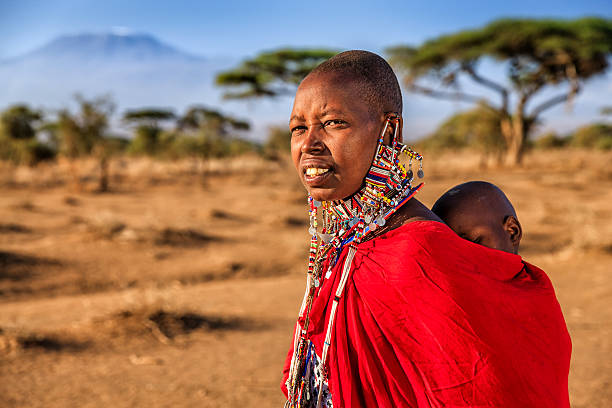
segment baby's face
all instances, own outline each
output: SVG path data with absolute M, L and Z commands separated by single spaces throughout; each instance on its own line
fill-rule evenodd
M 516 253 L 516 250 L 511 240 L 510 235 L 504 227 L 504 216 L 500 214 L 499 215 L 491 214 L 478 214 L 468 211 L 457 211 L 450 213 L 444 221 L 455 232 L 461 237 L 477 244 L 511 253 Z

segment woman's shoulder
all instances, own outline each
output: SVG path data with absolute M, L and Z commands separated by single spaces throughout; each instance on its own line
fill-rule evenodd
M 423 272 L 430 270 L 442 275 L 469 274 L 485 275 L 497 280 L 510 280 L 524 267 L 520 256 L 488 248 L 463 239 L 456 234 L 445 223 L 429 220 L 418 220 L 406 223 L 370 241 L 365 242 L 360 246 L 359 251 L 367 255 L 368 260 L 372 260 L 381 268 L 386 270 L 385 275 L 392 269 L 405 276 L 408 270 L 418 270 Z
M 404 251 L 408 250 L 410 251 L 417 250 L 430 241 L 438 242 L 442 241 L 454 241 L 460 238 L 445 224 L 439 221 L 415 219 L 385 233 L 360 245 L 360 249 L 365 249 L 376 248 L 381 250 L 389 246 L 394 246 L 400 248 Z
M 370 240 L 362 243 L 358 246 L 356 257 L 357 275 L 371 283 L 380 280 L 382 285 L 391 281 L 399 281 L 413 278 L 421 275 L 423 267 L 431 264 L 431 260 L 434 255 L 429 242 L 444 240 L 446 236 L 453 233 L 445 224 L 434 221 L 413 221 L 400 226 Z

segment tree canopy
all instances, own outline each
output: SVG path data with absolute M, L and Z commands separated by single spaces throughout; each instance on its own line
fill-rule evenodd
M 159 122 L 165 120 L 170 120 L 176 118 L 172 110 L 155 108 L 141 108 L 143 109 L 130 110 L 126 111 L 123 116 L 123 121 L 130 123 L 146 124 L 148 125 L 157 127 Z
M 59 112 L 57 122 L 55 127 L 59 141 L 61 153 L 68 157 L 74 158 L 78 156 L 90 154 L 97 144 L 103 142 L 108 129 L 108 122 L 115 108 L 114 104 L 109 97 L 105 96 L 90 99 L 86 99 L 77 94 L 76 99 L 79 105 L 79 109 L 77 113 L 72 113 L 68 110 L 63 110 Z
M 10 107 L 1 114 L 0 121 L 2 128 L 2 132 L 6 134 L 9 138 L 19 140 L 32 139 L 36 133 L 35 124 L 42 119 L 42 113 L 35 110 L 31 110 L 28 106 L 19 104 Z
M 198 105 L 190 107 L 184 115 L 178 120 L 177 125 L 180 129 L 193 130 L 205 127 L 213 127 L 222 135 L 228 134 L 233 130 L 249 130 L 250 126 L 249 122 L 235 118 L 231 116 L 223 114 L 217 110 Z
M 388 50 L 392 64 L 404 75 L 405 83 L 410 90 L 443 99 L 461 100 L 475 103 L 485 101 L 499 112 L 502 131 L 511 161 L 519 162 L 532 125 L 543 112 L 563 102 L 571 102 L 580 91 L 583 82 L 605 71 L 608 67 L 608 59 L 612 52 L 612 20 L 591 17 L 574 20 L 501 19 L 493 22 L 480 29 L 462 31 L 430 40 L 418 47 L 398 46 Z M 483 76 L 478 66 L 486 57 L 506 64 L 507 83 L 499 83 Z M 496 102 L 480 95 L 463 92 L 460 78 L 468 78 L 476 84 L 494 91 L 500 97 Z M 534 95 L 546 87 L 568 85 L 566 90 L 533 106 L 528 105 Z M 430 86 L 433 81 L 438 86 Z
M 26 105 L 20 104 L 9 106 L 9 107 L 0 114 L 0 160 L 7 160 L 18 164 L 35 165 L 42 161 L 52 159 L 55 155 L 54 149 L 46 143 L 41 142 L 36 136 L 43 118 L 43 112 L 32 109 Z
M 273 97 L 292 93 L 294 87 L 315 67 L 322 62 L 332 57 L 337 52 L 324 49 L 296 49 L 286 48 L 273 51 L 264 52 L 251 59 L 246 60 L 237 68 L 217 74 L 216 84 L 223 87 L 238 88 L 238 92 L 226 92 L 224 98 L 231 98 Z

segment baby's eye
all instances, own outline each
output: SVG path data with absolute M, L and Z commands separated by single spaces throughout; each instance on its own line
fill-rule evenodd
M 480 244 L 482 241 L 482 236 L 479 236 L 475 239 L 471 241 L 476 244 Z

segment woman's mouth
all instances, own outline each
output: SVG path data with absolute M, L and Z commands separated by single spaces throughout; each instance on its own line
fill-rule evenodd
M 326 168 L 310 167 L 305 169 L 304 173 L 304 177 L 305 181 L 309 186 L 314 187 L 319 186 L 324 183 L 326 179 L 330 176 L 332 172 L 332 168 Z

